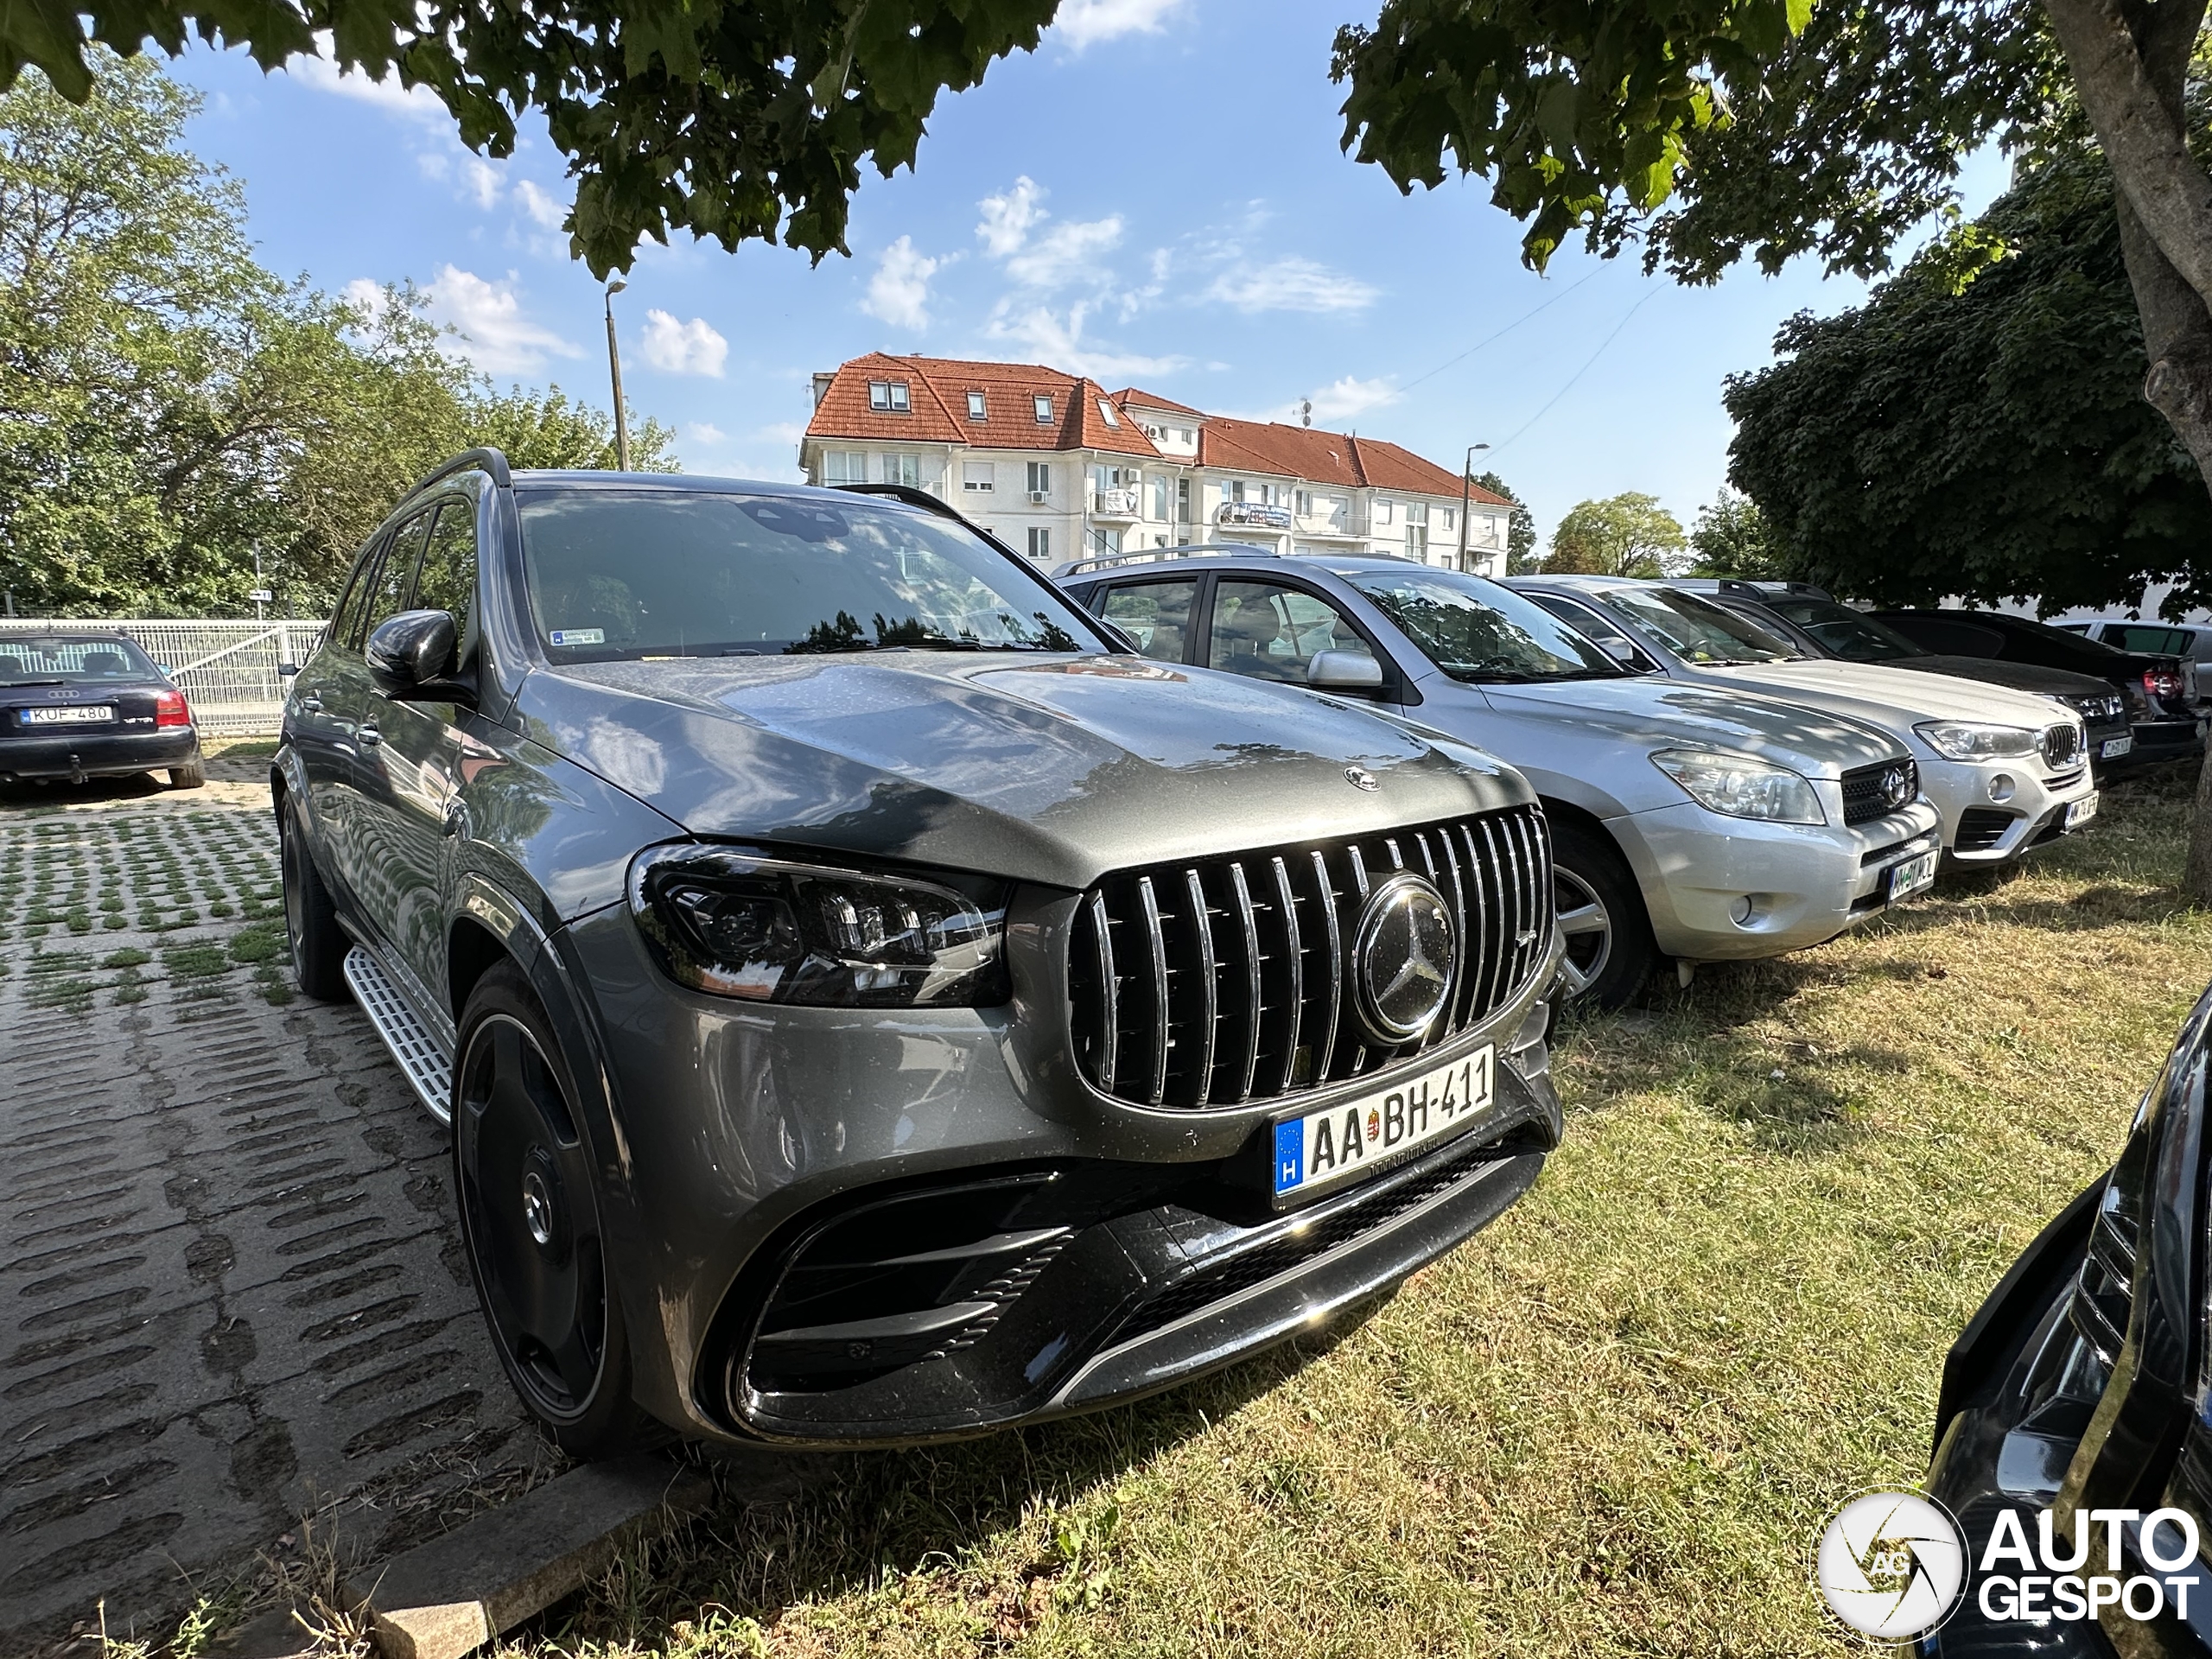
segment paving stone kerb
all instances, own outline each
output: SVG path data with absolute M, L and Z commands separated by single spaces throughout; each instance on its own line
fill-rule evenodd
M 488 1344 L 454 1234 L 444 1132 L 425 1116 L 358 1011 L 288 1000 L 275 842 L 264 798 L 243 787 L 205 807 L 123 799 L 96 810 L 0 810 L 0 1653 L 34 1652 L 106 1603 L 110 1631 L 156 1636 L 195 1596 L 246 1573 L 313 1510 L 365 1560 L 388 1559 L 543 1479 L 558 1461 L 527 1425 Z

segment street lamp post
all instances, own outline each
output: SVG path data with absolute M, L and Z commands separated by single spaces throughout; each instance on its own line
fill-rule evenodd
M 630 457 L 616 329 L 612 315 L 612 296 L 626 289 L 626 282 L 618 276 L 607 284 L 605 294 L 605 314 L 615 426 L 617 470 L 626 473 L 630 468 Z
M 1462 502 L 1459 515 L 1459 533 L 1458 569 L 1465 574 L 1468 567 L 1468 519 L 1471 499 L 1471 478 L 1472 458 L 1477 452 L 1488 450 L 1491 447 L 1485 442 L 1478 442 L 1468 447 L 1462 469 Z

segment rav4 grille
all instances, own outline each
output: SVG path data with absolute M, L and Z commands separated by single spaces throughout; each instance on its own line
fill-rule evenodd
M 1237 857 L 1116 874 L 1084 897 L 1070 943 L 1069 978 L 1074 1052 L 1084 1077 L 1103 1092 L 1135 1103 L 1197 1109 L 1263 1101 L 1373 1071 L 1475 1024 L 1521 995 L 1546 960 L 1555 919 L 1548 825 L 1539 807 L 1527 806 L 1351 840 L 1255 851 Z M 1453 918 L 1457 958 L 1442 1007 L 1421 1033 L 1402 1043 L 1376 1044 L 1354 1010 L 1352 945 L 1370 892 L 1398 871 L 1411 871 L 1430 882 Z
M 1844 772 L 1840 780 L 1846 825 L 1853 826 L 1873 821 L 1903 810 L 1918 798 L 1919 789 L 1916 764 L 1909 758 L 1859 767 Z

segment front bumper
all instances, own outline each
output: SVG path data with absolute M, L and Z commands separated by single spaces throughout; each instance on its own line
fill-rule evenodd
M 660 975 L 623 906 L 582 918 L 553 939 L 574 985 L 589 988 L 612 1109 L 601 1188 L 613 1265 L 630 1324 L 639 1402 L 671 1426 L 697 1438 L 832 1445 L 911 1443 L 963 1435 L 1128 1398 L 1231 1362 L 1388 1287 L 1481 1226 L 1527 1186 L 1560 1131 L 1541 1042 L 1552 961 L 1523 995 L 1474 1028 L 1382 1072 L 1259 1106 L 1173 1110 L 1134 1107 L 1090 1091 L 1066 1061 L 1065 990 L 1058 976 L 1024 970 L 1065 932 L 1073 896 L 1023 894 L 1008 918 L 1014 998 L 1005 1008 L 911 1010 L 766 1007 L 688 993 Z M 1306 1111 L 1359 1097 L 1487 1042 L 1497 1048 L 1495 1107 L 1469 1130 L 1386 1173 L 1279 1217 L 1260 1191 L 1275 1116 L 1292 1101 Z M 938 1274 L 943 1293 L 895 1308 L 873 1262 L 893 1277 Z M 760 1336 L 768 1310 L 798 1301 L 814 1313 Z
M 2206 723 L 2202 719 L 2187 720 L 2157 719 L 2139 721 L 2133 725 L 2133 747 L 2129 753 L 2113 763 L 2115 771 L 2123 772 L 2174 760 L 2196 758 L 2203 752 Z
M 1689 801 L 1608 820 L 1637 876 L 1658 947 L 1666 954 L 1694 962 L 1762 958 L 1819 944 L 1884 909 L 1885 874 L 1894 864 L 1937 846 L 1938 814 L 1925 800 L 1859 827 L 1784 824 L 1723 817 Z M 1751 912 L 1740 921 L 1736 918 L 1748 899 Z
M 188 726 L 138 733 L 94 733 L 90 731 L 39 736 L 0 735 L 0 779 L 67 779 L 129 774 L 188 765 L 199 755 L 196 729 Z
M 2057 774 L 2045 767 L 2039 754 L 2002 760 L 1968 763 L 1923 758 L 1919 762 L 1923 790 L 1942 815 L 1946 856 L 1962 866 L 2002 864 L 2064 832 L 2066 807 L 2094 792 L 2095 784 L 2086 758 Z

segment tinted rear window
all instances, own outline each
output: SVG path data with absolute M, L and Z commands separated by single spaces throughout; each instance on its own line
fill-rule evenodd
M 161 673 L 135 642 L 113 637 L 79 637 L 0 634 L 0 683 L 27 680 L 64 680 L 71 683 L 153 679 Z

